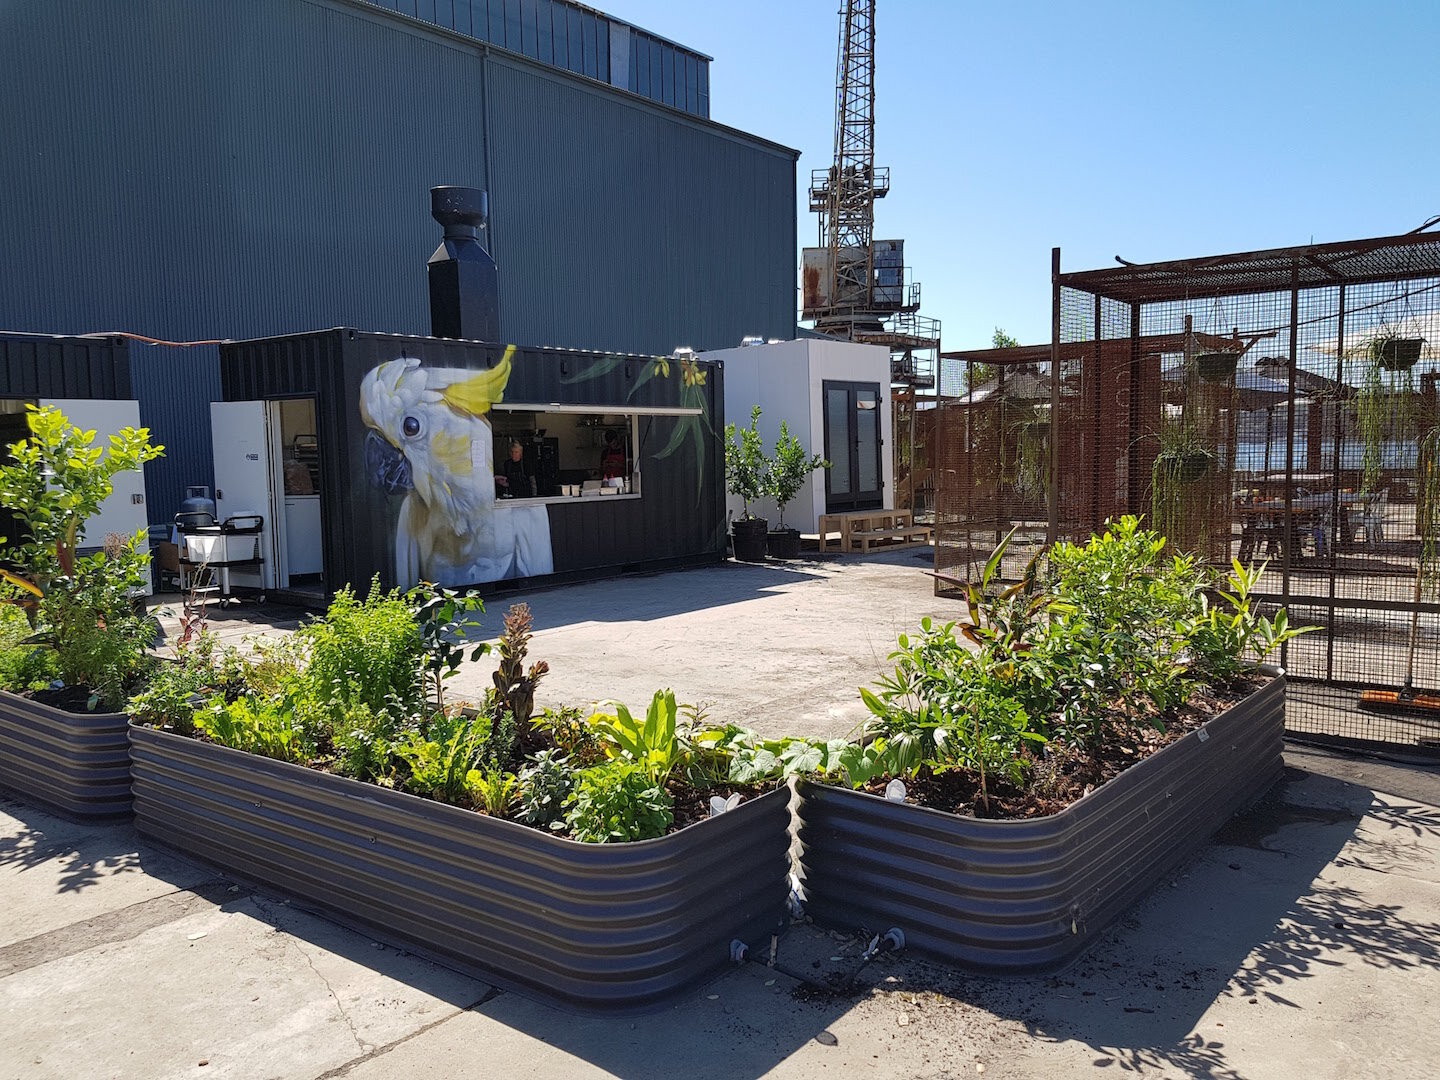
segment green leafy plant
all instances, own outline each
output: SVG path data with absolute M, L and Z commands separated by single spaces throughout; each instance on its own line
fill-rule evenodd
M 338 773 L 360 780 L 388 783 L 393 772 L 394 744 L 408 728 L 388 709 L 376 710 L 363 702 L 350 707 L 342 717 L 331 724 L 331 739 L 335 757 L 334 766 Z
M 602 763 L 606 760 L 606 743 L 594 726 L 590 724 L 585 713 L 579 709 L 571 707 L 545 708 L 532 719 L 532 727 L 548 736 L 576 767 L 583 768 Z
M 314 749 L 308 734 L 297 721 L 294 711 L 285 707 L 285 703 L 245 696 L 229 702 L 217 698 L 193 717 L 195 730 L 212 741 L 253 754 L 296 763 L 306 763 L 311 757 Z
M 339 724 L 351 710 L 362 705 L 373 713 L 388 711 L 409 715 L 419 712 L 422 692 L 421 669 L 426 656 L 424 641 L 406 598 L 397 590 L 382 591 L 377 577 L 372 580 L 366 599 L 362 601 L 346 586 L 337 592 L 323 618 L 307 624 L 298 634 L 309 654 L 303 677 L 306 697 Z
M 484 612 L 483 600 L 471 592 L 459 592 L 426 582 L 410 590 L 406 597 L 412 618 L 418 627 L 424 658 L 423 666 L 426 684 L 437 708 L 444 709 L 444 683 L 458 671 L 469 649 L 468 659 L 473 662 L 490 652 L 489 643 L 466 644 L 482 627 L 478 615 Z
M 755 518 L 750 505 L 767 493 L 770 464 L 766 456 L 758 427 L 761 410 L 757 404 L 752 410 L 749 427 L 739 428 L 733 420 L 725 426 L 725 471 L 727 490 L 742 500 L 744 519 Z
M 777 506 L 780 528 L 784 529 L 784 513 L 786 505 L 794 499 L 814 471 L 831 467 L 831 463 L 819 455 L 809 455 L 798 438 L 790 433 L 786 422 L 782 421 L 774 455 L 763 477 L 764 492 L 773 497 Z M 758 416 L 758 408 L 752 417 L 752 427 Z
M 32 631 L 28 620 L 18 607 L 11 605 L 0 605 L 0 689 L 16 692 L 43 689 L 60 676 L 54 650 L 30 643 Z
M 1205 671 L 1216 680 L 1227 680 L 1257 668 L 1285 642 L 1319 627 L 1291 627 L 1286 611 L 1282 608 L 1272 617 L 1262 615 L 1253 594 L 1266 569 L 1266 564 L 1247 568 L 1234 559 L 1224 589 L 1217 590 L 1224 607 L 1207 605 L 1192 632 L 1192 647 Z
M 520 783 L 516 775 L 492 767 L 485 770 L 472 770 L 467 777 L 467 785 L 477 810 L 491 817 L 507 818 L 520 798 Z
M 532 757 L 531 762 L 519 775 L 523 822 L 533 827 L 559 831 L 565 828 L 566 803 L 575 786 L 576 773 L 562 751 L 552 749 L 539 752 Z
M 437 713 L 425 731 L 410 731 L 394 745 L 394 751 L 409 770 L 402 784 L 406 791 L 455 805 L 466 805 L 472 798 L 470 775 L 480 761 L 490 730 L 489 718 Z
M 137 471 L 164 451 L 150 444 L 148 430 L 127 427 L 109 438 L 109 447 L 95 447 L 96 432 L 77 429 L 55 406 L 28 407 L 29 436 L 10 447 L 10 462 L 0 466 L 0 504 L 10 509 L 23 529 L 23 536 L 6 539 L 3 557 L 15 570 L 0 570 L 10 601 L 21 607 L 35 632 L 28 641 L 54 648 L 60 676 L 66 684 L 91 688 L 90 707 L 120 708 L 129 689 L 145 674 L 148 647 L 157 632 L 154 621 L 134 613 L 132 599 L 144 584 L 148 557 L 142 548 L 143 535 L 105 537 L 102 548 L 85 555 L 86 525 L 113 491 L 113 477 L 120 472 Z
M 642 721 L 635 718 L 624 704 L 614 703 L 615 713 L 598 713 L 590 721 L 608 745 L 607 752 L 611 757 L 632 763 L 643 770 L 656 784 L 663 784 L 678 762 L 677 745 L 677 721 L 678 709 L 674 693 L 668 689 L 656 692 Z
M 509 712 L 513 717 L 522 743 L 530 738 L 530 724 L 534 709 L 534 695 L 539 682 L 549 671 L 548 663 L 542 660 L 525 669 L 524 665 L 533 628 L 533 616 L 527 604 L 512 605 L 505 615 L 502 633 L 497 648 L 500 658 L 493 680 L 497 695 L 495 704 L 496 716 L 501 711 Z
M 598 843 L 651 839 L 665 835 L 673 824 L 673 798 L 642 766 L 626 760 L 616 760 L 578 773 L 578 786 L 567 800 L 566 824 L 575 840 Z

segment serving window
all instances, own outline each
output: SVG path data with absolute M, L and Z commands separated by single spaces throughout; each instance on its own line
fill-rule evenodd
M 491 412 L 497 495 L 500 499 L 610 497 L 639 494 L 639 472 L 636 461 L 638 423 L 634 414 L 563 411 L 495 407 Z

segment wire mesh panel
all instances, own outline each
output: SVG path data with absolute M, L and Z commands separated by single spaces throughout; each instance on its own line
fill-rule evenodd
M 1059 346 L 1068 414 L 1057 458 L 1060 534 L 1086 533 L 1117 512 L 1141 513 L 1180 548 L 1216 565 L 1265 563 L 1261 599 L 1270 610 L 1285 605 L 1292 621 L 1313 629 L 1287 646 L 1282 659 L 1293 680 L 1288 723 L 1293 732 L 1329 739 L 1440 748 L 1440 471 L 1437 467 L 1436 377 L 1440 364 L 1440 236 L 1413 233 L 1405 237 L 1061 275 L 1056 280 L 1060 325 Z
M 961 579 L 973 577 L 999 542 L 1014 530 L 1003 568 L 1007 576 L 1015 576 L 1046 541 L 1050 493 L 1051 416 L 1050 363 L 1023 357 L 965 361 L 960 373 L 963 395 L 940 402 L 935 412 L 932 458 L 934 463 L 936 570 Z M 941 582 L 936 589 L 942 594 L 955 591 Z

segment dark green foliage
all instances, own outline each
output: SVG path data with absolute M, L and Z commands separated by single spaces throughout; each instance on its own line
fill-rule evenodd
M 557 831 L 565 829 L 566 801 L 575 787 L 576 774 L 561 750 L 546 750 L 533 755 L 529 766 L 520 773 L 523 809 L 521 819 L 526 825 Z
M 363 703 L 351 707 L 331 729 L 331 742 L 334 755 L 334 767 L 337 772 L 361 780 L 380 781 L 389 779 L 394 769 L 394 743 L 404 736 L 406 728 L 392 712 L 384 709 L 376 711 Z
M 580 772 L 578 789 L 569 797 L 566 820 L 573 838 L 580 841 L 597 843 L 641 840 L 664 836 L 673 823 L 673 799 L 640 765 L 625 761 L 614 761 Z
M 534 728 L 551 739 L 557 748 L 563 751 L 572 763 L 581 768 L 602 763 L 605 759 L 605 742 L 595 727 L 590 724 L 582 711 L 572 707 L 560 707 L 543 709 L 532 721 Z
M 482 599 L 470 592 L 456 592 L 428 582 L 415 587 L 407 595 L 411 613 L 419 629 L 425 658 L 424 669 L 428 691 L 433 695 L 435 707 L 444 709 L 444 682 L 456 673 L 464 660 L 467 646 L 470 651 L 469 659 L 472 663 L 490 651 L 490 646 L 484 642 L 468 646 L 467 641 L 480 631 L 481 623 L 477 616 L 485 611 Z
M 1199 684 L 1226 682 L 1253 669 L 1284 641 L 1302 631 L 1290 627 L 1282 610 L 1269 619 L 1260 614 L 1250 594 L 1264 569 L 1235 566 L 1214 607 L 1206 599 L 1214 577 L 1188 556 L 1166 556 L 1166 539 L 1127 516 L 1083 544 L 1060 543 L 1050 550 L 1048 573 L 1042 575 L 1036 558 L 1013 584 L 1002 584 L 999 570 L 1011 538 L 1001 541 L 976 583 L 952 581 L 965 589 L 969 619 L 958 629 L 974 648 L 966 648 L 952 623 L 940 627 L 925 619 L 919 637 L 900 636 L 894 671 L 860 693 L 872 714 L 864 744 L 847 747 L 837 757 L 848 779 L 857 786 L 879 776 L 910 773 L 922 766 L 970 768 L 979 773 L 982 802 L 987 799 L 987 777 L 998 775 L 1017 785 L 1050 740 L 1049 757 L 1068 757 L 1071 750 L 1097 757 L 1120 728 L 1141 721 L 1163 728 L 1166 715 L 1183 704 Z

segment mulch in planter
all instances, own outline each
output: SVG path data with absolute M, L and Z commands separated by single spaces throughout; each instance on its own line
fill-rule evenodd
M 26 692 L 19 695 L 44 705 L 74 713 L 105 712 L 110 711 L 99 707 L 93 709 L 88 706 L 93 692 L 84 687 L 67 686 L 59 688 L 47 688 L 42 690 Z
M 1166 717 L 1163 733 L 1148 719 L 1117 718 L 1111 722 L 1111 733 L 1098 760 L 1072 749 L 1043 762 L 1038 752 L 1028 772 L 1029 785 L 1022 789 L 995 775 L 988 775 L 989 806 L 980 802 L 980 774 L 972 769 L 922 767 L 912 776 L 903 777 L 907 793 L 906 802 L 954 814 L 995 819 L 1025 819 L 1055 814 L 1124 772 L 1128 768 L 1193 731 L 1260 688 L 1266 680 L 1242 679 L 1226 686 L 1212 687 L 1193 695 L 1187 704 Z M 868 782 L 861 790 L 883 797 L 888 780 L 882 778 Z

